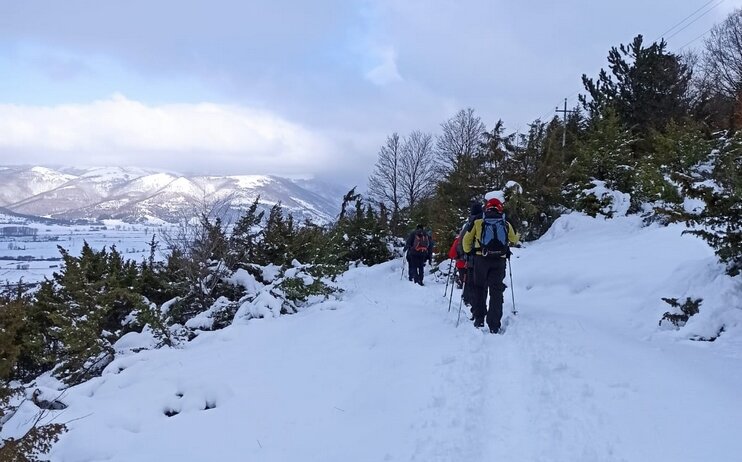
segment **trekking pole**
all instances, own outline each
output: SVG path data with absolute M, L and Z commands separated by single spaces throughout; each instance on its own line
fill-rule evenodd
M 405 271 L 405 267 L 406 267 L 405 263 L 406 257 L 405 259 L 406 251 L 404 255 L 403 253 L 402 266 L 402 270 L 400 280 L 403 280 Z
M 454 286 L 452 282 L 451 286 L 452 288 L 449 297 L 449 301 L 448 312 L 450 312 L 452 301 L 452 297 L 454 290 Z M 463 290 L 462 293 L 463 295 Z
M 463 290 L 462 293 L 460 300 L 458 312 L 456 325 L 455 327 L 457 328 L 460 322 L 460 318 L 462 306 L 463 298 Z
M 510 256 L 508 256 L 508 266 L 510 278 L 510 284 L 512 299 L 513 308 L 512 306 L 512 312 L 514 316 L 517 315 L 517 311 L 515 306 L 515 302 L 513 286 L 512 267 L 510 260 Z
M 445 287 L 443 298 L 444 296 L 444 299 L 447 294 L 447 290 L 449 283 L 450 278 L 451 280 L 451 268 L 453 260 L 454 259 L 450 259 L 449 262 L 449 268 L 446 281 L 446 289 Z

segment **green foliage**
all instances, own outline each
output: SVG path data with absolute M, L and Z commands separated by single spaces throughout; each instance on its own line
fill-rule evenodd
M 675 312 L 665 312 L 659 322 L 661 326 L 663 321 L 667 321 L 676 327 L 682 327 L 688 320 L 692 316 L 699 313 L 700 306 L 702 302 L 702 299 L 692 299 L 688 296 L 685 301 L 681 304 L 677 298 L 663 298 L 661 299 L 673 307 Z
M 636 162 L 632 156 L 632 136 L 625 128 L 614 111 L 607 109 L 605 114 L 601 117 L 592 121 L 583 137 L 576 146 L 576 160 L 571 164 L 570 179 L 571 183 L 578 183 L 593 179 L 604 181 L 609 188 L 627 192 L 631 190 L 632 175 L 636 167 Z
M 382 226 L 377 213 L 370 205 L 365 205 L 360 195 L 356 194 L 354 188 L 345 196 L 340 217 L 335 225 L 329 232 L 329 237 L 327 258 L 320 262 L 325 263 L 345 264 L 353 262 L 360 262 L 366 265 L 373 265 L 387 261 L 392 257 L 388 246 L 389 236 L 388 231 Z M 352 208 L 351 203 L 355 204 Z
M 642 35 L 637 35 L 630 44 L 611 48 L 608 55 L 608 60 L 611 76 L 604 70 L 600 71 L 598 78 L 594 81 L 583 74 L 582 81 L 591 98 L 590 102 L 581 95 L 581 101 L 593 120 L 605 116 L 606 111 L 615 111 L 622 123 L 636 134 L 647 133 L 650 129 L 662 130 L 673 120 L 678 121 L 687 118 L 690 109 L 688 92 L 691 78 L 691 71 L 680 57 L 667 51 L 667 44 L 663 40 L 645 47 Z
M 612 204 L 612 197 L 607 195 L 598 196 L 595 192 L 584 187 L 578 189 L 575 195 L 573 206 L 575 210 L 580 211 L 592 217 L 595 217 L 599 215 L 604 215 L 611 219 L 613 212 L 610 211 Z
M 689 224 L 699 227 L 688 232 L 704 239 L 714 248 L 718 257 L 727 267 L 727 273 L 733 277 L 742 273 L 742 133 L 737 133 L 728 139 L 722 140 L 722 146 L 714 156 L 712 173 L 705 175 L 678 175 L 678 179 L 681 183 L 685 192 L 688 196 L 702 200 L 706 207 L 700 212 L 687 217 Z
M 0 447 L 0 459 L 4 462 L 43 462 L 49 460 L 42 457 L 50 451 L 53 444 L 59 440 L 59 435 L 68 430 L 64 424 L 49 424 L 41 426 L 34 426 L 22 437 L 18 439 L 11 438 L 3 441 Z
M 292 216 L 284 217 L 280 203 L 272 207 L 263 230 L 263 239 L 256 252 L 255 263 L 263 265 L 272 264 L 281 265 L 289 263 L 291 259 L 290 251 L 294 244 L 294 234 L 296 231 Z
M 546 231 L 555 218 L 550 217 L 547 213 L 550 209 L 545 205 L 542 209 L 535 204 L 533 198 L 514 190 L 510 191 L 506 191 L 506 202 L 505 212 L 507 219 L 520 235 L 521 240 L 526 241 L 536 239 Z
M 264 211 L 257 212 L 260 196 L 258 196 L 253 202 L 248 209 L 238 220 L 235 224 L 230 237 L 230 251 L 233 256 L 233 260 L 237 262 L 255 262 L 257 253 L 259 248 L 259 242 L 264 230 L 260 226 L 264 216 Z
M 86 380 L 106 366 L 113 356 L 112 343 L 130 330 L 125 321 L 130 314 L 147 306 L 138 288 L 139 271 L 134 261 L 124 261 L 119 252 L 113 246 L 109 252 L 105 248 L 96 252 L 85 242 L 80 257 L 73 257 L 64 249 L 60 248 L 64 264 L 60 272 L 54 274 L 52 279 L 44 282 L 35 298 L 37 307 L 51 315 L 51 321 L 54 325 L 53 333 L 56 337 L 51 344 L 58 347 L 51 353 L 59 366 L 54 372 L 71 385 Z
M 339 290 L 324 283 L 320 278 L 312 278 L 312 282 L 307 284 L 304 277 L 290 277 L 283 279 L 278 286 L 283 292 L 287 300 L 298 304 L 305 303 L 311 296 L 318 296 L 326 298 Z
M 6 300 L 0 300 L 0 381 L 8 381 L 17 374 L 17 364 L 26 346 L 22 335 L 27 324 L 27 322 L 24 314 L 29 305 L 26 300 L 21 298 Z
M 68 431 L 65 424 L 56 424 L 38 425 L 46 414 L 42 411 L 37 414 L 28 431 L 19 438 L 0 439 L 0 461 L 17 462 L 41 462 L 48 459 L 41 458 L 49 452 L 53 444 L 57 442 L 61 433 Z M 10 386 L 6 378 L 0 378 L 0 423 L 6 422 L 16 411 L 23 395 L 23 388 Z M 12 404 L 14 400 L 16 404 Z

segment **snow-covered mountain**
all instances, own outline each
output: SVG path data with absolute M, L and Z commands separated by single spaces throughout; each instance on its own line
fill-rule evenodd
M 173 221 L 214 200 L 223 199 L 230 202 L 232 212 L 246 208 L 260 195 L 260 206 L 266 210 L 279 202 L 299 219 L 309 219 L 321 223 L 330 221 L 337 215 L 344 188 L 311 180 L 292 180 L 280 177 L 257 175 L 227 176 L 188 176 L 146 169 L 125 167 L 107 167 L 86 169 L 6 166 L 0 168 L 0 206 L 16 213 L 62 219 L 96 219 L 113 218 L 128 221 L 140 221 L 154 219 Z

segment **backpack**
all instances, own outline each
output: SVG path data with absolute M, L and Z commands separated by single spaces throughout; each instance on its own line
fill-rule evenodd
M 507 223 L 505 219 L 505 215 L 500 213 L 488 216 L 486 213 L 482 220 L 482 231 L 480 244 L 482 256 L 501 256 L 506 254 L 508 249 L 508 238 Z
M 420 254 L 427 254 L 429 250 L 429 244 L 430 244 L 428 235 L 425 233 L 420 234 L 416 234 L 412 248 L 416 252 Z

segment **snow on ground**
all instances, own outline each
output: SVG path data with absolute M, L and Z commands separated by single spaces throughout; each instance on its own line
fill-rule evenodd
M 254 461 L 693 461 L 736 461 L 742 452 L 739 430 L 742 426 L 741 283 L 722 275 L 710 249 L 696 238 L 680 235 L 681 227 L 643 227 L 632 216 L 607 221 L 572 215 L 560 219 L 543 239 L 515 252 L 513 275 L 518 317 L 510 319 L 505 335 L 490 335 L 472 327 L 465 312 L 457 329 L 458 290 L 450 313 L 443 285 L 428 277 L 424 288 L 400 279 L 401 261 L 352 270 L 343 277 L 344 300 L 323 302 L 291 316 L 243 321 L 221 331 L 204 333 L 183 348 L 140 352 L 117 358 L 101 377 L 67 391 L 62 399 L 70 406 L 55 418 L 71 428 L 51 451 L 52 462 L 249 460 Z M 682 331 L 662 331 L 656 324 L 668 307 L 659 297 L 706 296 L 695 328 L 692 320 Z M 713 343 L 687 340 L 692 330 L 717 321 L 724 321 L 727 330 Z M 505 312 L 510 313 L 511 291 L 507 291 Z

